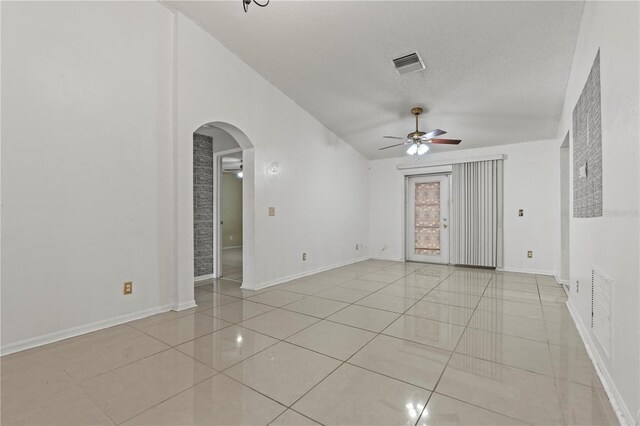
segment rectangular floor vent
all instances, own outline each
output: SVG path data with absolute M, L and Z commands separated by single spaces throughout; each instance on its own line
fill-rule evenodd
M 613 287 L 613 279 L 599 270 L 594 268 L 592 271 L 592 305 L 591 326 L 593 334 L 606 354 L 609 359 L 611 355 L 612 301 Z

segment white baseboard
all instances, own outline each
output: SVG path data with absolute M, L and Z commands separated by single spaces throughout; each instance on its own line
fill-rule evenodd
M 359 258 L 353 259 L 335 264 L 300 273 L 287 276 L 262 283 L 255 285 L 254 288 L 247 288 L 243 286 L 242 288 L 248 290 L 260 290 L 269 287 L 287 282 L 296 279 L 322 272 L 332 269 L 348 265 L 369 259 L 368 255 Z
M 506 272 L 524 273 L 528 274 L 532 274 L 550 276 L 555 276 L 555 271 L 540 270 L 524 268 L 503 267 L 499 270 Z
M 625 426 L 635 424 L 630 412 L 616 386 L 606 366 L 595 347 L 594 343 L 588 330 L 585 326 L 573 303 L 570 300 L 566 302 L 568 309 L 585 346 L 587 352 L 602 383 L 605 391 L 611 403 L 613 409 L 621 425 Z
M 197 306 L 197 305 L 194 299 L 190 301 L 181 303 L 173 306 L 172 310 L 176 311 L 180 311 L 192 308 Z
M 557 283 L 561 285 L 569 287 L 569 280 L 564 280 L 560 278 L 557 274 L 554 274 L 554 278 L 555 278 Z
M 83 325 L 74 327 L 9 344 L 0 346 L 0 354 L 2 356 L 66 339 L 73 337 L 107 328 L 167 311 L 172 310 L 172 305 L 165 305 L 157 307 L 151 308 Z
M 195 283 L 203 281 L 208 280 L 215 278 L 214 274 L 209 274 L 207 275 L 199 276 L 194 278 L 194 281 Z
M 402 258 L 381 257 L 380 257 L 369 257 L 369 259 L 374 260 L 393 261 L 398 262 L 402 262 L 406 261 Z

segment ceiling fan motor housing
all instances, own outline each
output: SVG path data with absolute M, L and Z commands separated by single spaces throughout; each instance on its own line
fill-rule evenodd
M 412 139 L 415 141 L 420 140 L 421 137 L 427 133 L 424 132 L 417 131 L 415 132 L 409 133 L 407 136 L 408 139 Z

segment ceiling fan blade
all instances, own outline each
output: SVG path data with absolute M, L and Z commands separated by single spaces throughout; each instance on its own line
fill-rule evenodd
M 383 150 L 399 146 L 405 145 L 409 143 L 410 142 L 404 142 L 406 143 L 402 143 L 389 146 L 381 148 L 378 150 Z
M 440 129 L 435 129 L 427 132 L 420 138 L 423 140 L 428 140 L 447 133 L 447 132 Z
M 437 144 L 447 144 L 456 145 L 462 142 L 460 141 L 462 140 L 446 139 L 434 139 L 430 140 L 430 143 Z
M 383 136 L 383 138 L 396 139 L 402 140 L 406 140 L 406 137 L 402 137 L 390 136 Z

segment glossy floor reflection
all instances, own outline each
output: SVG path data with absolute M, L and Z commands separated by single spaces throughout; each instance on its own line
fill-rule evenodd
M 235 247 L 233 248 L 224 248 L 222 251 L 222 269 L 224 278 L 231 280 L 237 281 L 241 282 L 243 277 L 242 264 L 242 247 Z
M 548 277 L 444 266 L 369 260 L 306 277 L 256 292 L 241 290 L 238 282 L 224 279 L 198 285 L 195 293 L 198 307 L 183 312 L 168 312 L 2 358 L 2 425 L 122 424 L 169 425 L 334 425 L 510 425 L 529 424 L 604 425 L 617 424 L 616 417 L 566 308 L 564 291 Z

